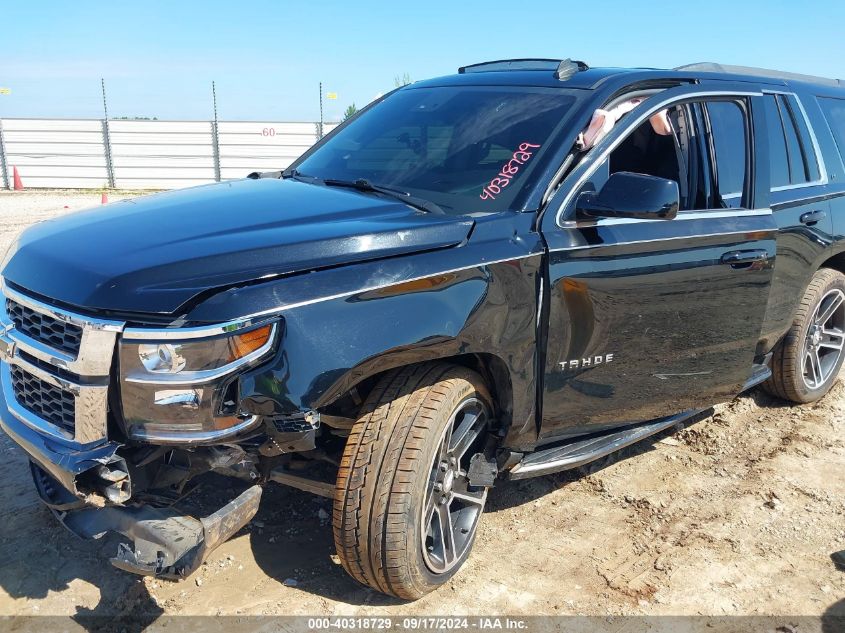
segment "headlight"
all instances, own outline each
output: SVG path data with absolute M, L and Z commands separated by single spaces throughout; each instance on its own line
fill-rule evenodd
M 123 342 L 121 356 L 121 369 L 126 381 L 138 383 L 156 383 L 169 382 L 198 384 L 210 381 L 229 373 L 238 367 L 263 356 L 273 345 L 275 325 L 269 324 L 245 332 L 198 340 L 134 342 L 130 339 Z
M 120 347 L 120 366 L 122 409 L 128 435 L 134 439 L 170 443 L 216 441 L 250 427 L 258 420 L 238 410 L 239 395 L 236 371 L 240 368 L 265 360 L 274 350 L 278 324 L 272 323 L 248 329 L 239 329 L 234 332 L 201 337 L 191 330 L 192 338 L 176 339 L 162 338 L 155 340 L 147 331 L 128 329 Z

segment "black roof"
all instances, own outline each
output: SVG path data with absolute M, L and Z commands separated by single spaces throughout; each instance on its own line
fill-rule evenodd
M 748 77 L 775 79 L 838 87 L 845 87 L 843 80 L 782 71 L 751 67 L 732 65 L 726 65 L 710 62 L 699 62 L 678 67 L 673 70 L 680 71 L 693 71 L 731 75 L 742 75 Z
M 524 69 L 504 70 L 476 71 L 468 72 L 415 82 L 412 86 L 439 85 L 497 85 L 562 87 L 580 89 L 589 89 L 593 88 L 604 79 L 624 74 L 629 74 L 641 72 L 656 72 L 650 69 L 598 68 L 589 68 L 574 74 L 569 78 L 562 80 L 557 78 L 556 72 L 549 70 Z M 660 75 L 666 77 L 666 72 L 662 71 Z
M 632 68 L 616 68 L 612 67 L 592 68 L 581 61 L 542 59 L 529 59 L 498 60 L 460 67 L 458 74 L 417 82 L 413 86 L 438 85 L 495 85 L 563 87 L 577 89 L 593 89 L 611 79 L 633 82 L 674 78 L 737 81 L 752 81 L 782 86 L 795 82 L 845 89 L 845 82 L 841 80 L 756 68 L 716 64 L 708 62 L 692 64 L 672 69 Z

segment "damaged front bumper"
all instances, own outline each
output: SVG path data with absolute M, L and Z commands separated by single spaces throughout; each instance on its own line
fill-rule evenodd
M 119 473 L 123 460 L 117 455 L 118 443 L 108 442 L 92 447 L 75 446 L 46 437 L 14 417 L 2 403 L 0 407 L 0 426 L 28 455 L 35 484 L 40 497 L 64 526 L 82 538 L 99 538 L 109 531 L 131 538 L 132 544 L 120 543 L 117 554 L 111 561 L 117 567 L 136 574 L 181 578 L 193 572 L 210 552 L 252 520 L 258 509 L 263 488 L 255 484 L 212 514 L 201 518 L 185 515 L 173 509 L 127 503 L 123 505 L 109 505 L 108 495 L 92 494 L 84 484 L 95 478 Z M 102 482 L 105 491 L 112 483 L 107 479 Z
M 119 533 L 133 541 L 133 546 L 121 542 L 116 556 L 111 559 L 112 565 L 129 572 L 144 575 L 152 575 L 175 579 L 184 578 L 196 570 L 210 552 L 227 540 L 251 520 L 258 510 L 262 488 L 256 484 L 207 517 L 199 518 L 183 515 L 169 507 L 161 509 L 143 505 L 123 507 L 90 508 L 66 512 L 58 517 L 67 528 L 83 538 L 99 538 L 109 531 Z
M 108 532 L 121 534 L 133 543 L 119 543 L 117 555 L 110 560 L 113 565 L 128 572 L 174 579 L 183 578 L 195 571 L 211 551 L 231 537 L 251 520 L 258 510 L 262 492 L 262 486 L 253 485 L 216 511 L 207 516 L 198 518 L 182 513 L 171 507 L 160 508 L 142 504 L 110 505 L 102 507 L 92 507 L 59 486 L 59 482 L 33 462 L 31 468 L 38 494 L 60 522 L 73 533 L 84 539 L 99 539 Z

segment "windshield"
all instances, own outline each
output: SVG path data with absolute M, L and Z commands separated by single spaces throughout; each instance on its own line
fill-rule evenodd
M 462 86 L 402 89 L 370 108 L 338 132 L 297 166 L 297 173 L 322 179 L 353 181 L 363 179 L 373 184 L 397 189 L 431 200 L 448 213 L 462 214 L 509 209 L 549 146 L 576 98 L 557 89 Z

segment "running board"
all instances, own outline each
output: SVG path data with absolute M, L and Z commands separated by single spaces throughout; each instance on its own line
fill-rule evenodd
M 671 417 L 604 435 L 573 441 L 569 443 L 541 450 L 528 455 L 507 473 L 508 479 L 521 479 L 553 473 L 578 467 L 608 455 L 679 423 L 703 411 L 704 410 L 692 410 Z
M 743 392 L 767 380 L 772 374 L 770 367 L 766 364 L 754 364 L 751 377 L 746 382 L 742 388 Z M 767 362 L 769 362 L 771 358 L 771 353 L 767 357 Z

